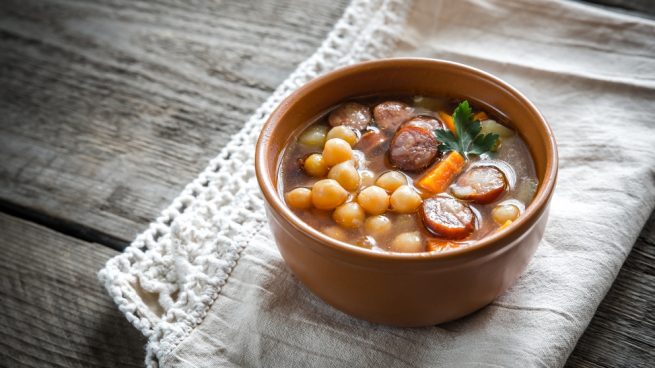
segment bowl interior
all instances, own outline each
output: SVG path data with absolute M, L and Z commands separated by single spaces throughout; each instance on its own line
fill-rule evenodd
M 369 95 L 402 94 L 445 96 L 468 100 L 477 105 L 506 117 L 523 138 L 532 153 L 540 187 L 533 201 L 528 207 L 525 215 L 502 234 L 509 236 L 512 227 L 519 228 L 521 224 L 528 222 L 531 213 L 544 208 L 552 191 L 556 177 L 557 155 L 553 136 L 547 124 L 534 105 L 516 90 L 499 79 L 479 70 L 456 63 L 426 59 L 388 59 L 359 64 L 338 70 L 309 82 L 283 101 L 264 127 L 257 148 L 257 172 L 264 195 L 270 200 L 281 201 L 277 188 L 277 171 L 281 154 L 290 137 L 310 121 L 329 108 L 351 98 Z M 486 242 L 486 238 L 478 243 Z

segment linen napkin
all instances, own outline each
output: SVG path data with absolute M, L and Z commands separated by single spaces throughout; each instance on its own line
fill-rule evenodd
M 164 367 L 239 366 L 287 367 L 562 366 L 609 288 L 655 203 L 655 22 L 565 1 L 491 0 L 437 1 L 355 1 L 351 4 L 319 50 L 302 64 L 260 109 L 219 156 L 123 254 L 109 261 L 99 276 L 125 316 L 149 338 L 147 365 Z M 513 84 L 537 105 L 553 128 L 559 146 L 560 170 L 546 234 L 527 270 L 511 288 L 489 306 L 463 319 L 437 326 L 408 329 L 381 326 L 352 318 L 326 305 L 301 285 L 284 266 L 267 226 L 253 170 L 253 149 L 259 128 L 276 103 L 301 83 L 336 67 L 361 60 L 392 56 L 423 56 L 458 61 L 486 70 Z

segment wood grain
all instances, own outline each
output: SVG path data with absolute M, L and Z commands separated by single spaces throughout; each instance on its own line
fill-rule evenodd
M 121 1 L 73 1 L 3 0 L 0 4 L 0 145 L 0 198 L 9 210 L 15 205 L 43 214 L 54 221 L 72 222 L 126 243 L 148 224 L 206 165 L 251 114 L 296 65 L 314 51 L 343 10 L 346 2 L 314 2 L 310 0 L 283 0 L 271 2 Z
M 95 276 L 100 267 L 117 252 L 107 247 L 65 236 L 43 227 L 4 214 L 0 214 L 0 335 L 0 367 L 143 367 L 145 338 L 128 323 L 99 284 Z

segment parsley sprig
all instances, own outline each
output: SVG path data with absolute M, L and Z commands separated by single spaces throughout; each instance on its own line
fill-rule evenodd
M 480 155 L 486 152 L 494 150 L 498 142 L 499 135 L 494 133 L 480 134 L 481 128 L 480 120 L 473 120 L 473 114 L 469 103 L 465 100 L 459 104 L 454 111 L 453 116 L 456 134 L 446 129 L 437 129 L 435 133 L 438 139 L 442 142 L 439 146 L 439 150 L 444 152 L 451 151 L 457 151 L 463 156 L 467 158 L 471 155 Z

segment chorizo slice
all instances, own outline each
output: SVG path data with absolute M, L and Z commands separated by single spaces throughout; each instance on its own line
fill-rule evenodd
M 461 239 L 471 234 L 475 227 L 475 216 L 472 210 L 467 204 L 452 197 L 440 196 L 436 196 L 424 200 L 420 208 L 420 212 L 423 223 L 426 228 L 435 235 L 449 239 Z
M 376 105 L 373 109 L 373 116 L 379 128 L 388 132 L 393 132 L 397 130 L 400 125 L 411 118 L 414 114 L 414 109 L 404 103 L 396 101 L 387 101 Z
M 369 107 L 355 102 L 348 102 L 343 104 L 331 112 L 328 118 L 329 123 L 332 127 L 344 125 L 357 130 L 363 130 L 370 123 L 372 118 Z
M 438 141 L 433 133 L 425 129 L 414 126 L 403 126 L 397 130 L 391 141 L 389 149 L 389 161 L 396 167 L 402 170 L 413 171 L 417 171 L 425 168 L 432 164 L 438 153 Z
M 507 180 L 503 172 L 495 166 L 477 166 L 470 169 L 460 176 L 455 183 L 451 187 L 451 193 L 456 197 L 460 199 L 472 201 L 481 204 L 486 204 L 495 201 L 505 190 L 507 186 Z
M 405 122 L 402 126 L 413 126 L 424 129 L 430 131 L 434 131 L 438 129 L 444 129 L 445 127 L 441 121 L 434 117 L 424 115 L 420 115 L 409 120 Z
M 388 138 L 384 133 L 377 131 L 368 131 L 363 134 L 359 140 L 355 145 L 354 148 L 363 152 L 366 154 L 372 154 L 383 153 L 384 149 L 384 144 Z

